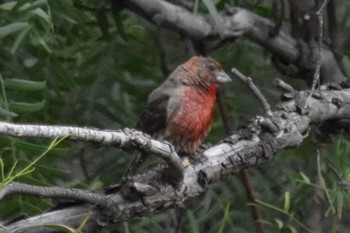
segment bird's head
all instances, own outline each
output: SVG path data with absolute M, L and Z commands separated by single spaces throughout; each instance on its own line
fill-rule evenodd
M 191 79 L 196 83 L 207 86 L 219 84 L 228 82 L 232 81 L 231 79 L 225 71 L 223 71 L 221 64 L 217 61 L 210 57 L 196 56 L 194 56 L 183 65 L 183 67 L 191 73 Z

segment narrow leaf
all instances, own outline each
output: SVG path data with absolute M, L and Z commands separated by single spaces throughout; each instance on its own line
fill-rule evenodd
M 8 25 L 1 27 L 0 28 L 0 38 L 6 37 L 7 36 L 13 33 L 23 29 L 29 26 L 29 24 L 25 22 L 18 22 L 16 23 L 12 23 Z
M 17 114 L 1 107 L 0 108 L 0 117 L 6 117 L 4 118 L 8 117 L 12 118 L 18 116 Z
M 15 102 L 16 101 L 10 102 L 10 109 L 11 109 L 17 112 L 33 112 L 41 110 L 44 106 L 45 104 L 45 100 L 42 100 L 44 101 L 33 103 Z
M 220 227 L 218 231 L 218 233 L 220 233 L 224 232 L 224 229 L 228 218 L 230 213 L 230 202 L 228 202 L 226 206 L 223 219 L 220 225 Z
M 15 41 L 11 50 L 11 53 L 14 54 L 15 54 L 19 46 L 22 42 L 26 35 L 27 35 L 31 28 L 31 26 L 28 26 L 28 27 L 22 30 L 17 37 Z
M 280 232 L 281 233 L 297 233 L 297 232 L 293 227 L 287 226 L 289 227 L 283 227 Z
M 21 0 L 23 1 L 18 1 L 16 5 L 12 10 L 15 11 L 24 11 L 34 9 L 41 6 L 43 6 L 47 3 L 46 1 L 48 0 L 39 0 L 35 1 L 31 0 Z
M 274 223 L 277 225 L 278 229 L 282 229 L 284 225 L 282 221 L 283 220 L 278 219 L 274 219 Z
M 37 8 L 31 11 L 31 12 L 36 15 L 43 19 L 45 21 L 49 24 L 51 23 L 51 21 L 50 17 L 46 12 L 39 8 Z
M 290 194 L 287 190 L 287 192 L 285 192 L 284 207 L 285 212 L 289 212 L 290 208 Z
M 70 233 L 74 233 L 75 231 L 74 229 L 64 225 L 60 224 L 44 224 L 43 226 L 57 230 L 61 232 Z
M 0 9 L 8 11 L 12 10 L 13 8 L 17 3 L 15 2 L 8 2 L 0 5 Z
M 36 91 L 44 89 L 46 86 L 46 81 L 32 81 L 21 79 L 5 79 L 4 82 L 5 87 L 13 90 L 22 91 Z
M 305 182 L 307 184 L 311 184 L 311 182 L 309 178 L 302 172 L 300 172 L 300 174 L 302 178 Z
M 192 211 L 188 210 L 187 213 L 188 226 L 189 232 L 195 233 L 199 233 L 200 232 L 199 229 L 199 225 L 197 220 L 194 215 Z
M 1 182 L 4 181 L 5 177 L 4 163 L 2 159 L 0 157 L 0 168 Z

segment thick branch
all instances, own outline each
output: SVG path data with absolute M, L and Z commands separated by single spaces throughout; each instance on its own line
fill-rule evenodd
M 50 222 L 58 223 L 73 227 L 78 226 L 89 211 L 93 217 L 88 223 L 85 230 L 101 228 L 106 224 L 121 221 L 179 205 L 189 198 L 204 192 L 208 184 L 218 181 L 224 176 L 237 172 L 245 168 L 257 166 L 271 159 L 278 152 L 286 148 L 298 146 L 303 140 L 311 124 L 317 124 L 324 121 L 341 119 L 350 117 L 350 89 L 333 91 L 323 91 L 323 100 L 316 96 L 311 98 L 309 108 L 304 110 L 305 103 L 310 93 L 309 91 L 297 93 L 295 98 L 279 105 L 272 111 L 272 116 L 258 116 L 245 125 L 242 129 L 232 134 L 222 142 L 202 152 L 201 161 L 185 168 L 184 179 L 176 188 L 163 180 L 163 169 L 160 167 L 142 175 L 133 178 L 133 183 L 121 192 L 108 196 L 114 203 L 108 208 L 101 209 L 95 206 L 84 204 L 53 210 L 38 216 L 16 221 L 2 225 L 15 232 L 49 232 L 40 225 Z
M 125 7 L 129 10 L 147 19 L 155 24 L 181 33 L 198 40 L 218 39 L 219 38 L 224 39 L 235 38 L 245 36 L 262 46 L 274 55 L 288 62 L 296 64 L 302 68 L 309 68 L 309 64 L 304 64 L 301 52 L 300 47 L 295 39 L 285 32 L 281 31 L 278 35 L 272 37 L 268 34 L 274 26 L 273 22 L 245 9 L 237 7 L 227 7 L 225 11 L 221 13 L 224 32 L 219 32 L 210 16 L 201 14 L 195 14 L 181 7 L 162 0 L 129 0 L 124 2 Z M 345 78 L 332 52 L 327 48 L 323 48 L 321 52 L 321 70 L 323 79 L 323 83 L 332 82 L 343 82 Z
M 154 140 L 140 131 L 127 129 L 114 131 L 108 130 L 102 130 L 87 128 L 64 126 L 33 125 L 16 124 L 0 121 L 0 134 L 5 135 L 19 137 L 51 138 L 64 137 L 71 140 L 97 143 L 106 146 L 116 146 L 125 149 L 138 149 L 157 156 L 164 160 L 168 165 L 172 172 L 171 173 L 175 182 L 180 182 L 183 177 L 183 166 L 181 160 L 175 151 L 172 145 Z
M 209 37 L 218 35 L 211 23 L 209 23 L 209 17 L 204 16 L 199 14 L 194 14 L 186 9 L 162 0 L 129 0 L 122 2 L 126 7 L 137 14 L 147 19 L 157 25 L 172 29 L 184 34 L 190 35 L 190 37 L 197 39 L 201 39 Z

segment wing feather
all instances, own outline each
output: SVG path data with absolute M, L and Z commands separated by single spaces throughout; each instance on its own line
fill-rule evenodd
M 136 128 L 140 130 L 153 136 L 158 136 L 163 137 L 161 135 L 167 127 L 168 120 L 172 118 L 174 114 L 178 111 L 179 107 L 180 100 L 179 93 L 179 89 L 185 83 L 182 83 L 183 78 L 179 78 L 181 73 L 178 67 L 171 75 L 170 75 L 164 83 L 152 92 L 149 96 L 148 101 L 137 123 Z
M 169 98 L 169 95 L 165 95 L 158 96 L 158 98 L 153 99 L 149 101 L 148 102 L 145 107 L 137 123 L 136 128 L 142 131 L 151 135 L 155 135 L 154 134 L 159 132 L 165 128 L 166 127 L 167 119 L 167 107 L 170 96 Z

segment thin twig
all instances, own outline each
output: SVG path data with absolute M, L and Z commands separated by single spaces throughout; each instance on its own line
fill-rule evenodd
M 294 88 L 292 86 L 280 79 L 275 79 L 273 82 L 274 85 L 279 88 L 288 93 L 292 93 L 296 92 Z
M 225 131 L 226 134 L 229 134 L 232 129 L 229 119 L 229 117 L 228 110 L 225 104 L 224 98 L 223 91 L 220 87 L 217 94 L 217 102 L 220 114 L 223 124 Z
M 350 183 L 342 178 L 342 177 L 337 170 L 332 164 L 328 163 L 327 164 L 328 168 L 329 168 L 331 172 L 332 171 L 338 180 L 338 185 L 344 190 L 348 193 L 350 193 Z
M 327 163 L 328 168 L 333 172 L 339 181 L 343 181 L 343 178 L 342 177 L 333 165 L 329 163 Z
M 312 85 L 311 92 L 305 104 L 304 108 L 307 108 L 310 100 L 316 88 L 317 84 L 320 84 L 320 79 L 321 59 L 321 55 L 323 40 L 323 16 L 325 8 L 329 1 L 330 0 L 324 0 L 324 1 L 319 9 L 316 13 L 316 14 L 318 17 L 319 29 L 318 48 L 317 47 L 318 57 L 316 66 L 313 80 Z
M 271 116 L 272 114 L 271 108 L 266 99 L 257 87 L 253 82 L 251 78 L 244 75 L 236 69 L 234 68 L 232 68 L 231 72 L 245 84 L 253 93 L 257 98 L 263 107 L 264 110 L 267 115 Z
M 255 232 L 258 233 L 264 233 L 263 227 L 262 224 L 262 220 L 257 204 L 256 192 L 254 190 L 251 180 L 250 176 L 247 169 L 243 169 L 241 172 L 241 176 L 244 184 L 245 184 L 246 188 L 246 191 L 249 201 L 254 204 L 250 205 L 252 218 L 253 218 L 255 227 Z

